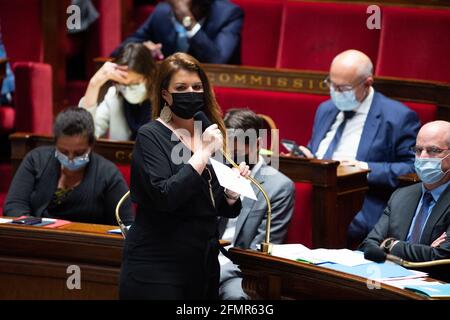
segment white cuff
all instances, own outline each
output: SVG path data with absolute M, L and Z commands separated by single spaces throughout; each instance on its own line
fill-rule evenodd
M 201 29 L 201 25 L 197 22 L 191 30 L 186 30 L 187 37 L 190 39 L 190 38 L 194 37 L 197 32 Z

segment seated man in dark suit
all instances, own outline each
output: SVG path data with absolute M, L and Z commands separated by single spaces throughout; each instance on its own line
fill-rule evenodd
M 264 159 L 259 155 L 262 139 L 259 135 L 259 130 L 263 128 L 261 119 L 253 111 L 246 109 L 230 109 L 224 119 L 229 135 L 229 149 L 233 150 L 236 164 L 245 161 L 252 171 L 251 175 L 261 184 L 270 199 L 272 209 L 270 242 L 277 244 L 282 243 L 287 232 L 289 223 L 293 213 L 294 207 L 295 187 L 293 182 L 279 171 L 265 163 Z M 260 190 L 253 185 L 252 186 L 257 196 L 257 202 L 247 198 L 242 199 L 242 207 L 239 217 L 232 219 L 222 218 L 219 222 L 219 231 L 222 239 L 231 241 L 233 246 L 248 249 L 256 249 L 259 244 L 265 240 L 267 204 Z M 242 280 L 239 268 L 222 255 L 219 259 L 221 267 L 220 287 L 219 291 L 221 299 L 229 300 L 246 299 L 247 297 L 242 288 Z
M 229 64 L 240 64 L 240 41 L 243 18 L 243 12 L 238 6 L 226 0 L 168 0 L 157 5 L 154 11 L 139 29 L 122 43 L 121 47 L 131 42 L 143 42 L 152 51 L 155 58 L 162 59 L 176 52 L 186 52 L 193 56 L 201 62 L 208 63 Z M 119 53 L 119 47 L 111 55 L 115 56 Z
M 416 156 L 415 165 L 416 171 L 422 182 L 395 191 L 391 197 L 383 215 L 363 243 L 361 249 L 367 252 L 373 246 L 381 246 L 386 252 L 407 260 L 417 262 L 450 258 L 450 122 L 442 121 L 436 121 L 424 125 L 419 132 L 415 149 Z
M 398 185 L 397 176 L 413 172 L 414 155 L 410 148 L 414 145 L 419 126 L 419 121 L 416 113 L 401 103 L 388 98 L 373 89 L 373 66 L 370 58 L 360 51 L 348 50 L 336 56 L 331 64 L 330 73 L 326 81 L 330 89 L 331 100 L 326 101 L 320 105 L 316 113 L 311 139 L 307 148 L 301 147 L 302 151 L 309 157 L 338 160 L 344 165 L 351 165 L 370 170 L 368 177 L 369 189 L 367 193 L 361 210 L 352 221 L 348 231 L 350 244 L 360 243 L 373 227 L 381 215 L 392 192 Z

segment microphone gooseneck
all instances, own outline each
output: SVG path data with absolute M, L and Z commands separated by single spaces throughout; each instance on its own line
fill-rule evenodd
M 265 241 L 261 243 L 260 251 L 266 253 L 271 254 L 272 249 L 272 245 L 270 242 L 271 213 L 271 205 L 270 200 L 266 192 L 257 180 L 250 176 L 245 177 L 254 184 L 261 192 L 267 204 L 267 221 L 266 226 Z M 203 111 L 198 111 L 194 116 L 194 120 L 202 121 L 202 132 L 208 127 L 213 124 L 206 115 Z M 234 167 L 239 169 L 239 165 L 234 162 L 234 161 L 225 150 L 222 149 L 221 152 L 225 159 Z
M 130 191 L 127 191 L 121 198 L 116 206 L 115 213 L 116 220 L 118 224 L 122 234 L 123 238 L 127 238 L 126 237 L 128 233 L 128 230 L 124 223 L 122 221 L 120 217 L 120 208 L 124 201 L 129 197 L 130 193 Z

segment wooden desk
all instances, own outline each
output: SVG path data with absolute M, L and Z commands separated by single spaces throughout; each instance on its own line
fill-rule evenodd
M 72 223 L 55 229 L 27 226 L 18 226 L 7 224 L 0 224 L 0 299 L 116 299 L 118 295 L 118 281 L 122 255 L 123 239 L 121 235 L 106 234 L 107 230 L 116 229 L 116 226 L 109 226 L 89 224 Z M 67 274 L 67 268 L 71 265 L 76 265 L 80 267 L 81 273 L 81 289 L 69 290 L 66 285 L 66 281 L 71 274 Z
M 112 226 L 78 223 L 72 223 L 56 229 L 28 226 L 22 226 L 7 224 L 0 224 L 0 299 L 117 299 L 119 278 L 122 257 L 123 239 L 121 235 L 106 234 L 108 230 L 117 229 L 117 226 Z M 68 278 L 72 273 L 67 274 L 67 268 L 71 265 L 76 265 L 80 267 L 81 273 L 81 289 L 68 290 L 66 283 Z M 221 245 L 229 245 L 228 241 L 221 241 Z
M 408 186 L 413 184 L 421 182 L 421 181 L 417 174 L 415 173 L 408 173 L 410 174 L 405 174 L 398 177 L 399 183 L 400 183 L 400 187 Z
M 233 262 L 240 266 L 243 274 L 243 286 L 245 291 L 254 299 L 366 299 L 403 300 L 407 299 L 420 300 L 428 298 L 409 291 L 384 284 L 380 284 L 380 289 L 369 289 L 367 279 L 318 266 L 271 256 L 254 251 L 233 248 L 229 250 Z

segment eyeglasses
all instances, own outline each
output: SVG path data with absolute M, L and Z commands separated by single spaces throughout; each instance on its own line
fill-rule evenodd
M 331 81 L 330 76 L 327 76 L 323 81 L 324 84 L 329 88 L 333 88 L 335 91 L 340 92 L 345 92 L 353 90 L 366 81 L 367 78 L 362 79 L 361 81 L 354 85 L 337 85 Z
M 434 156 L 439 155 L 443 152 L 450 149 L 443 149 L 436 147 L 427 147 L 413 146 L 411 149 L 418 157 L 421 153 L 422 155 L 423 150 L 426 150 L 426 153 L 431 156 Z

